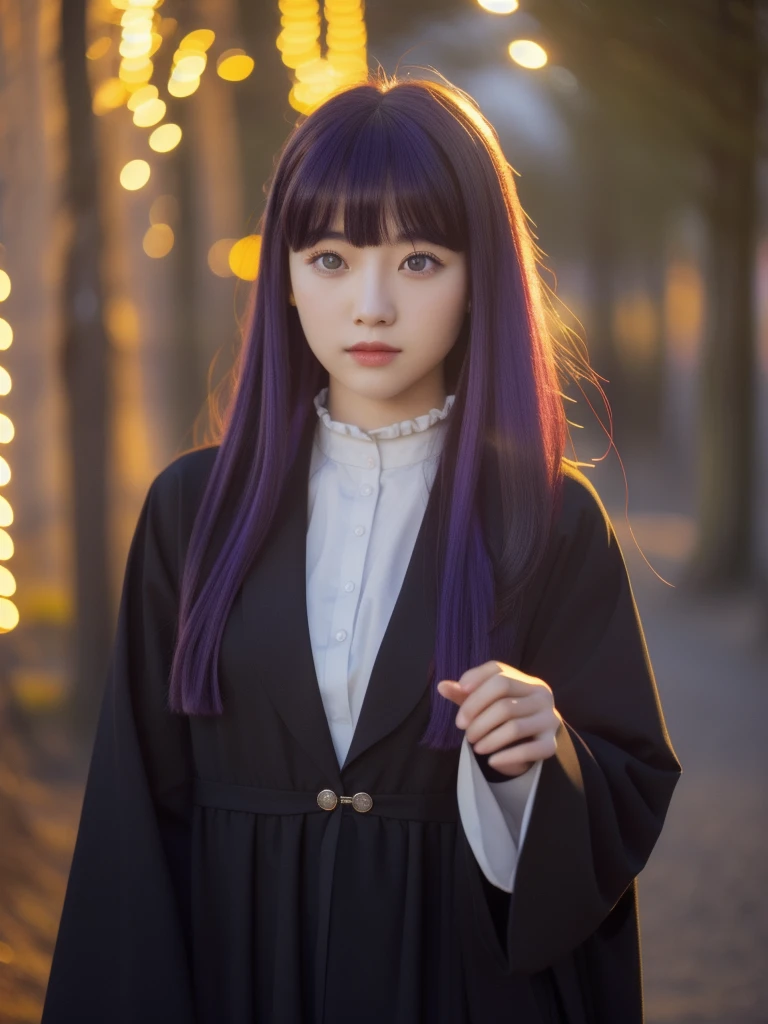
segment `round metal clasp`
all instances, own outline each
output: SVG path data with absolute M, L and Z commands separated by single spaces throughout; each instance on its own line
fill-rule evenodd
M 337 806 L 338 800 L 337 796 L 333 790 L 329 789 L 324 789 L 317 794 L 317 802 L 320 808 L 329 811 L 333 810 Z
M 352 805 L 355 810 L 361 813 L 365 813 L 371 809 L 373 805 L 372 797 L 367 792 L 357 792 L 352 799 Z

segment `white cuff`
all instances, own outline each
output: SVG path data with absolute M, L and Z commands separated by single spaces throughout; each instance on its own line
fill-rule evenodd
M 479 866 L 490 883 L 510 894 L 513 890 L 517 863 L 529 822 L 543 762 L 539 760 L 525 773 L 501 782 L 491 783 L 486 779 L 465 734 L 461 746 L 457 783 L 457 798 L 462 825 Z

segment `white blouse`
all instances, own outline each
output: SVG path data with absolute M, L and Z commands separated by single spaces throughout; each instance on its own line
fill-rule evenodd
M 439 456 L 454 395 L 448 396 L 442 410 L 434 408 L 423 415 L 369 431 L 331 419 L 326 405 L 328 389 L 324 387 L 313 400 L 318 414 L 309 475 L 307 553 L 307 602 L 309 630 L 318 682 L 339 765 L 343 766 L 363 702 L 370 674 L 409 563 L 437 469 Z M 542 762 L 536 762 L 525 774 L 494 784 L 485 779 L 465 735 L 460 752 L 456 795 L 462 826 L 479 865 L 488 881 L 504 891 L 512 892 L 518 858 L 531 813 Z

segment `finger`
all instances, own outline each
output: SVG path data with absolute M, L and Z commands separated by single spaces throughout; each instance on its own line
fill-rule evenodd
M 442 680 L 437 685 L 438 692 L 445 698 L 460 706 L 466 700 L 468 695 L 462 691 L 461 687 L 458 682 L 450 680 Z
M 530 676 L 521 670 L 502 662 L 493 660 L 467 670 L 461 677 L 459 681 L 463 691 L 470 693 L 475 691 L 488 679 L 496 675 L 500 675 L 509 680 L 509 691 L 516 695 L 524 695 L 526 690 L 524 685 L 532 681 L 541 682 L 537 677 Z
M 521 719 L 508 720 L 496 728 L 486 733 L 479 739 L 473 743 L 474 750 L 478 753 L 492 753 L 528 737 L 537 738 L 542 736 L 551 725 L 551 717 L 545 713 L 541 712 Z
M 466 726 L 466 734 L 469 741 L 473 744 L 483 738 L 486 734 L 510 720 L 528 718 L 538 713 L 541 709 L 529 697 L 525 698 L 500 697 L 476 714 Z M 551 723 L 543 722 L 542 729 Z
M 535 692 L 535 688 L 531 684 L 523 684 L 518 681 L 514 682 L 515 692 L 510 693 L 510 680 L 505 676 L 497 674 L 489 678 L 467 697 L 457 718 L 456 724 L 460 727 L 466 727 L 481 712 L 493 702 L 502 698 L 507 698 L 513 700 L 523 700 Z M 525 685 L 525 689 L 521 691 L 517 688 Z
M 512 767 L 528 761 L 544 760 L 554 755 L 557 747 L 557 738 L 551 733 L 546 736 L 510 748 L 493 754 L 488 760 L 488 764 L 492 767 Z
M 525 762 L 518 765 L 494 765 L 494 770 L 499 771 L 504 775 L 514 778 L 523 775 L 533 767 L 534 762 Z

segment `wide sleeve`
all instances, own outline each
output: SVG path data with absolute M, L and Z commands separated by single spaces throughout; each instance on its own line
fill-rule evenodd
M 529 770 L 516 777 L 507 777 L 504 781 L 494 782 L 488 780 L 465 734 L 460 752 L 457 783 L 457 800 L 463 829 L 473 853 L 484 875 L 491 884 L 507 893 L 512 893 L 519 854 L 524 841 L 541 770 L 542 761 L 535 762 Z M 502 774 L 494 772 L 495 777 Z
M 191 760 L 188 719 L 166 710 L 168 682 L 177 615 L 178 544 L 177 481 L 167 468 L 152 484 L 143 504 L 128 554 L 115 635 L 88 774 L 78 832 L 43 1011 L 42 1024 L 168 1024 L 192 1024 L 194 1018 L 188 947 Z
M 668 736 L 646 643 L 622 553 L 605 509 L 590 482 L 566 477 L 563 513 L 557 527 L 545 582 L 541 585 L 520 658 L 520 669 L 549 683 L 563 721 L 557 735 L 557 753 L 544 760 L 511 896 L 486 883 L 466 843 L 464 860 L 474 927 L 488 958 L 504 973 L 542 971 L 591 936 L 612 911 L 645 865 L 660 834 L 681 769 Z

